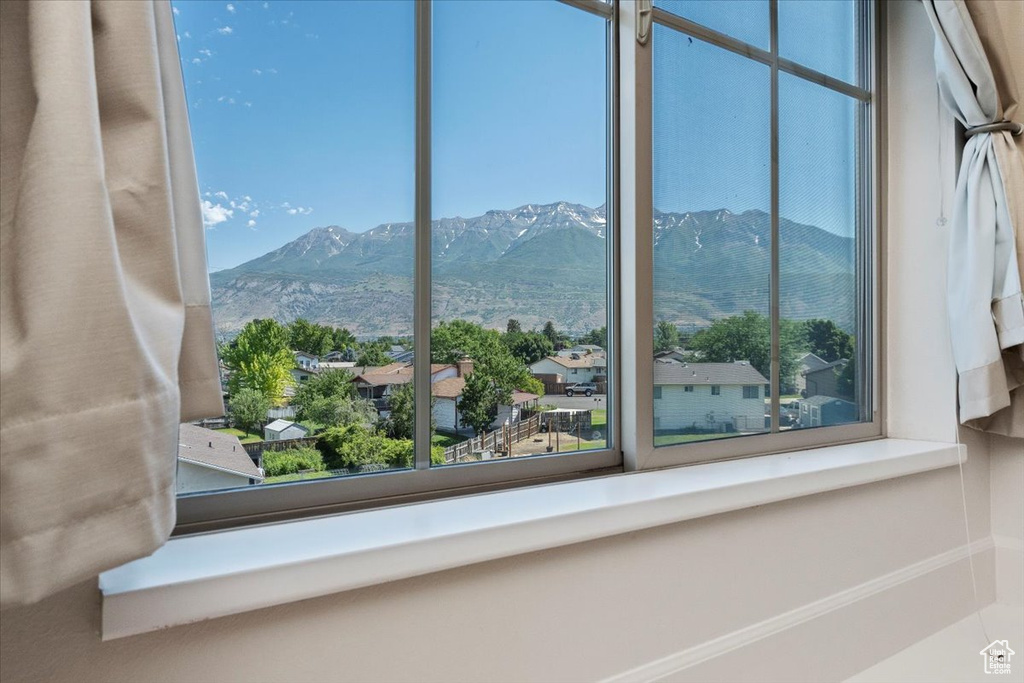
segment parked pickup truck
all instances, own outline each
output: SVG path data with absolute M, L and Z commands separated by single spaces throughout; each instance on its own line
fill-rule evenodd
M 583 382 L 570 385 L 565 390 L 565 395 L 571 397 L 577 394 L 583 394 L 588 397 L 592 396 L 593 394 L 597 392 L 597 387 L 595 383 L 589 382 Z

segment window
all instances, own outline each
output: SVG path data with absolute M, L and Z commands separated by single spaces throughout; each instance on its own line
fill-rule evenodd
M 654 0 L 647 55 L 651 88 L 650 131 L 637 124 L 638 155 L 650 144 L 650 215 L 637 210 L 636 225 L 651 225 L 650 256 L 642 255 L 652 272 L 654 344 L 653 385 L 688 375 L 713 383 L 711 396 L 721 396 L 721 385 L 743 384 L 743 398 L 759 398 L 757 384 L 766 386 L 764 407 L 751 400 L 747 414 L 730 416 L 735 428 L 724 436 L 751 438 L 751 445 L 734 447 L 734 452 L 756 452 L 765 439 L 797 443 L 782 433 L 810 426 L 791 419 L 781 405 L 789 399 L 828 397 L 836 408 L 812 426 L 849 426 L 853 435 L 879 431 L 871 398 L 874 267 L 872 52 L 872 2 L 780 0 L 726 3 L 707 0 Z M 692 415 L 709 414 L 699 393 L 656 413 L 661 423 L 655 445 L 675 449 L 663 458 L 686 463 L 726 452 L 720 421 L 695 424 Z M 675 356 L 664 351 L 677 341 L 686 351 Z M 716 442 L 704 449 L 699 433 Z
M 356 2 L 235 2 L 227 12 L 221 4 L 173 3 L 206 222 L 214 308 L 230 409 L 225 424 L 211 424 L 237 462 L 210 445 L 208 474 L 195 457 L 178 518 L 189 521 L 375 498 L 600 469 L 621 463 L 615 434 L 611 326 L 615 223 L 610 188 L 614 40 L 611 4 L 580 7 L 560 2 Z M 597 367 L 604 380 L 583 394 L 563 396 L 567 376 L 591 378 Z M 292 442 L 273 451 L 260 445 L 270 439 Z M 551 432 L 561 435 L 560 447 L 548 448 Z M 221 476 L 234 467 L 237 481 Z
M 213 299 L 230 408 L 227 424 L 202 425 L 244 442 L 246 482 L 199 484 L 179 500 L 183 530 L 213 527 L 228 519 L 283 517 L 303 508 L 350 509 L 379 501 L 621 468 L 637 469 L 873 436 L 880 428 L 873 402 L 874 275 L 872 3 L 845 2 L 656 0 L 648 42 L 636 41 L 631 3 L 570 1 L 354 1 L 232 4 L 234 11 L 203 3 L 174 3 L 208 237 Z M 813 400 L 824 408 L 816 421 L 792 419 L 783 404 Z M 254 353 L 268 372 L 246 374 Z M 820 26 L 827 39 L 805 41 Z M 567 394 L 577 380 L 595 384 Z

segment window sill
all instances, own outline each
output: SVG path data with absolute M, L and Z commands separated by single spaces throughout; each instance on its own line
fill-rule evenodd
M 520 554 L 955 465 L 967 458 L 966 448 L 946 443 L 886 439 L 803 451 L 527 488 L 172 539 L 154 554 L 101 574 L 103 641 Z

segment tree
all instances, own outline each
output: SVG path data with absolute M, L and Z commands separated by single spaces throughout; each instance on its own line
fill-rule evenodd
M 843 369 L 837 374 L 836 387 L 838 397 L 854 402 L 855 396 L 856 359 L 852 357 Z
M 502 341 L 514 357 L 526 365 L 530 365 L 554 353 L 554 348 L 549 339 L 541 333 L 533 332 L 509 332 L 502 336 Z
M 264 394 L 273 402 L 279 402 L 283 397 L 285 388 L 292 382 L 290 371 L 296 364 L 289 346 L 289 336 L 287 330 L 273 319 L 256 319 L 247 324 L 234 340 L 223 349 L 221 357 L 230 372 L 228 387 L 229 393 L 234 394 L 244 388 L 254 389 Z
M 478 436 L 487 430 L 496 418 L 499 398 L 493 382 L 481 373 L 475 372 L 468 375 L 459 405 L 459 410 L 462 422 L 473 428 L 474 432 Z
M 432 363 L 454 364 L 465 355 L 474 360 L 474 371 L 492 380 L 499 392 L 510 397 L 513 390 L 520 388 L 531 376 L 527 367 L 522 361 L 514 356 L 502 340 L 502 335 L 495 330 L 488 330 L 479 325 L 462 320 L 456 320 L 449 322 L 442 322 L 433 330 L 431 338 Z
M 373 424 L 377 414 L 371 402 L 359 398 L 352 374 L 345 370 L 332 369 L 324 371 L 298 386 L 290 404 L 296 408 L 296 418 L 302 421 L 310 421 L 326 426 L 350 424 Z
M 262 428 L 267 417 L 267 413 L 272 404 L 269 398 L 258 390 L 244 387 L 230 397 L 229 404 L 229 412 L 235 425 L 242 428 L 247 434 L 255 430 L 257 434 Z
M 388 402 L 390 413 L 384 424 L 384 430 L 389 437 L 399 439 L 411 439 L 414 435 L 415 416 L 414 383 L 399 385 L 389 396 Z M 430 429 L 432 434 L 435 430 L 436 424 L 433 418 L 433 407 L 436 400 L 431 396 L 431 420 Z
M 720 319 L 695 334 L 691 343 L 693 350 L 698 352 L 703 362 L 730 362 L 746 360 L 766 378 L 771 377 L 771 326 L 768 318 L 754 311 L 747 311 L 742 314 Z M 780 381 L 784 393 L 790 393 L 795 376 L 799 351 L 803 344 L 803 329 L 802 324 L 787 320 L 780 320 Z
M 393 361 L 384 351 L 380 346 L 373 344 L 363 346 L 355 362 L 357 366 L 370 366 L 375 367 L 388 365 Z
M 311 354 L 319 357 L 324 355 L 332 349 L 334 338 L 334 330 L 330 327 L 314 323 L 299 317 L 288 326 L 289 341 L 291 349 Z
M 518 333 L 522 332 L 521 326 L 518 320 L 509 318 L 507 322 L 506 332 L 509 334 Z
M 357 348 L 358 343 L 354 335 L 346 328 L 337 328 L 333 330 L 332 339 L 332 350 L 344 352 L 349 351 L 353 351 Z
M 854 352 L 854 337 L 838 327 L 832 320 L 822 319 L 813 319 L 803 322 L 809 351 L 828 362 L 833 362 L 842 358 L 852 359 Z
M 654 336 L 654 350 L 656 353 L 673 349 L 679 345 L 679 333 L 677 328 L 672 324 L 665 320 L 660 320 L 656 326 Z
M 321 453 L 314 447 L 303 447 L 278 451 L 269 450 L 264 452 L 262 462 L 265 477 L 271 477 L 298 473 L 305 471 L 324 471 L 326 467 Z
M 412 468 L 414 457 L 414 442 L 410 439 L 392 439 L 369 431 L 361 426 L 331 427 L 323 433 L 318 441 L 317 445 L 323 455 L 324 462 L 329 469 L 374 467 L 379 468 Z M 431 464 L 444 464 L 444 448 L 431 446 Z
M 595 345 L 607 350 L 607 326 L 603 326 L 600 328 L 596 328 L 578 338 L 578 343 L 581 344 Z
M 543 335 L 548 338 L 555 350 L 560 350 L 565 348 L 567 337 L 561 333 L 557 331 L 552 321 L 547 321 L 544 326 L 542 332 Z

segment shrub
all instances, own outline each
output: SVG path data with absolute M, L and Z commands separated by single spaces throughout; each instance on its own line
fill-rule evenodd
M 279 451 L 265 451 L 263 455 L 263 466 L 265 476 L 270 477 L 297 473 L 301 471 L 324 471 L 326 467 L 321 454 L 316 448 L 308 447 L 301 447 Z
M 377 433 L 373 433 L 358 425 L 349 426 L 328 428 L 321 436 L 318 443 L 324 461 L 330 469 L 356 468 L 374 465 L 382 465 L 392 468 L 412 468 L 414 456 L 412 439 L 393 439 Z M 435 464 L 444 464 L 444 450 L 441 446 L 431 447 L 431 461 Z

